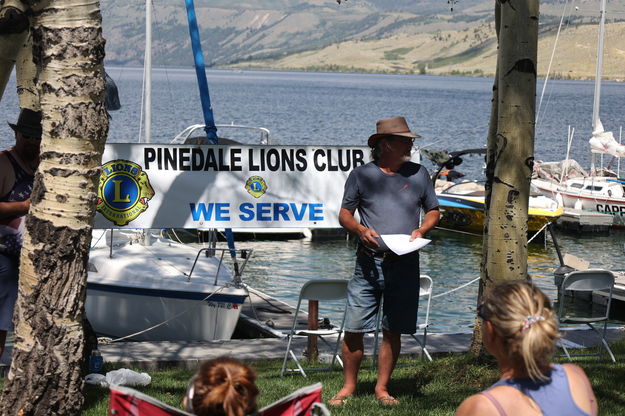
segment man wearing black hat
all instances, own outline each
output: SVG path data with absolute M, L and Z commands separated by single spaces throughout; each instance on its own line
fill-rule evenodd
M 17 297 L 19 257 L 22 243 L 24 224 L 23 220 L 30 207 L 30 197 L 32 190 L 34 175 L 39 163 L 39 155 L 42 131 L 41 122 L 41 112 L 22 108 L 16 124 L 8 123 L 15 133 L 15 146 L 0 153 L 0 357 L 3 353 L 7 332 L 13 329 L 12 319 L 14 305 Z
M 378 377 L 375 389 L 376 400 L 385 405 L 395 405 L 399 403 L 386 389 L 400 352 L 402 334 L 412 334 L 416 332 L 420 272 L 418 251 L 399 256 L 391 252 L 379 235 L 389 234 L 410 234 L 410 241 L 422 237 L 437 224 L 439 218 L 438 201 L 426 169 L 410 160 L 414 139 L 421 137 L 412 133 L 403 117 L 395 117 L 378 121 L 376 125 L 377 132 L 368 139 L 373 161 L 353 170 L 346 181 L 343 199 L 339 215 L 339 222 L 345 229 L 359 237 L 354 275 L 348 286 L 347 311 L 345 322 L 345 336 L 342 350 L 345 380 L 342 389 L 329 401 L 329 405 L 341 405 L 355 392 L 360 364 L 364 354 L 363 335 L 376 329 L 376 320 L 382 297 L 383 301 L 382 321 L 383 339 L 378 358 Z M 360 223 L 354 218 L 355 210 L 359 211 Z M 425 214 L 420 223 L 420 215 L 422 210 Z

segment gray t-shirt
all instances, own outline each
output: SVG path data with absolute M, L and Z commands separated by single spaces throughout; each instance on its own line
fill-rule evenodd
M 420 165 L 412 162 L 405 162 L 396 174 L 385 174 L 373 161 L 354 169 L 350 174 L 345 184 L 342 207 L 351 210 L 358 210 L 361 222 L 364 226 L 374 229 L 378 235 L 387 234 L 410 234 L 419 227 L 421 208 L 426 212 L 436 208 L 439 204 L 429 176 L 426 169 Z M 388 249 L 381 239 L 377 239 L 380 244 L 378 251 L 387 251 Z

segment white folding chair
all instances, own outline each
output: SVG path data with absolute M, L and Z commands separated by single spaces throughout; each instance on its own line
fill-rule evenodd
M 417 332 L 411 335 L 420 346 L 422 351 L 421 358 L 426 357 L 429 361 L 433 360 L 426 347 L 427 335 L 429 324 L 429 316 L 432 293 L 433 280 L 428 275 L 420 275 L 420 294 L 419 292 L 420 301 L 419 309 L 423 311 L 423 306 L 420 300 L 424 300 L 426 301 L 423 319 L 422 321 L 417 320 Z
M 600 339 L 603 346 L 607 351 L 612 361 L 616 362 L 615 358 L 605 338 L 610 310 L 614 280 L 614 275 L 611 271 L 605 270 L 587 270 L 583 271 L 575 271 L 566 275 L 560 288 L 559 303 L 559 322 L 562 324 L 586 324 Z M 589 314 L 583 314 L 577 311 L 573 308 L 569 307 L 572 302 L 566 292 L 590 292 L 591 297 L 593 291 L 601 291 L 607 294 L 607 302 L 604 314 L 591 313 Z M 569 353 L 565 342 L 560 342 L 559 345 L 564 351 L 566 356 L 570 361 L 572 355 Z M 603 329 L 601 333 L 593 324 L 600 324 L 603 323 Z M 596 354 L 576 354 L 577 356 L 582 355 L 586 356 Z M 569 301 L 565 301 L 568 297 Z
M 421 275 L 420 278 L 419 303 L 419 312 L 417 316 L 417 332 L 411 335 L 421 348 L 421 358 L 425 357 L 432 362 L 432 358 L 426 347 L 427 336 L 427 332 L 429 325 L 429 315 L 431 302 L 433 281 L 428 275 Z M 374 366 L 377 365 L 377 356 L 379 344 L 379 336 L 382 313 L 382 306 L 378 312 L 376 331 L 374 335 L 374 349 L 373 356 Z M 422 301 L 426 301 L 424 306 Z M 419 319 L 420 315 L 424 319 Z
M 307 281 L 301 288 L 295 313 L 293 319 L 293 323 L 291 329 L 287 335 L 288 340 L 284 358 L 280 375 L 282 376 L 287 372 L 299 372 L 306 378 L 306 373 L 299 360 L 291 348 L 294 336 L 307 336 L 311 335 L 316 336 L 324 342 L 329 347 L 333 347 L 324 337 L 335 335 L 337 338 L 333 348 L 333 353 L 331 363 L 328 368 L 307 368 L 308 371 L 328 370 L 333 369 L 336 360 L 343 366 L 342 361 L 338 354 L 341 339 L 345 320 L 345 304 L 343 308 L 343 315 L 341 324 L 338 328 L 312 330 L 308 329 L 300 330 L 296 330 L 297 320 L 303 301 L 307 300 L 330 301 L 345 299 L 346 303 L 348 280 L 334 279 L 317 279 Z M 286 369 L 289 356 L 293 359 L 297 367 L 296 369 Z

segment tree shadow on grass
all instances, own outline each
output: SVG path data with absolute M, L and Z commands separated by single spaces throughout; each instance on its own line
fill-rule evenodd
M 587 359 L 574 362 L 584 369 L 590 380 L 596 397 L 598 402 L 601 414 L 608 415 L 622 415 L 625 408 L 625 379 L 622 374 L 625 374 L 625 362 L 617 361 L 617 363 L 613 363 L 605 356 L 594 359 Z M 622 357 L 619 353 L 617 360 Z

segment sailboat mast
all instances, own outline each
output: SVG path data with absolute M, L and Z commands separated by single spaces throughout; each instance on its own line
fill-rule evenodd
M 151 0 L 146 0 L 145 45 L 144 74 L 144 141 L 146 143 L 151 143 L 151 114 L 152 106 L 151 102 L 152 82 L 152 13 L 152 5 Z M 152 245 L 151 231 L 150 229 L 143 229 L 143 245 L 148 246 Z
M 600 105 L 601 85 L 603 58 L 604 39 L 605 31 L 606 0 L 602 0 L 600 10 L 600 20 L 597 51 L 597 60 L 594 95 L 593 110 L 592 123 L 593 133 L 597 131 L 604 131 L 599 114 Z
M 146 0 L 145 44 L 144 75 L 145 80 L 144 89 L 144 143 L 151 143 L 151 113 L 152 107 L 151 103 L 152 77 L 152 45 L 152 7 L 151 0 Z

